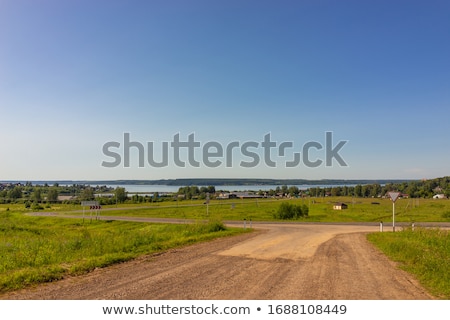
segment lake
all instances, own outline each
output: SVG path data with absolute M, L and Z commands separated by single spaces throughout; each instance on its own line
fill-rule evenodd
M 111 184 L 106 186 L 113 188 L 122 187 L 129 193 L 151 193 L 155 192 L 164 193 L 170 193 L 177 192 L 181 186 L 163 185 L 129 185 L 125 184 L 121 185 Z M 264 191 L 268 191 L 271 189 L 275 190 L 278 187 L 282 187 L 279 185 L 228 185 L 230 186 L 222 185 L 218 185 L 220 186 L 215 186 L 216 190 L 233 191 L 257 191 L 261 190 Z M 294 185 L 301 190 L 305 190 L 312 187 L 318 187 L 323 188 L 327 187 L 342 186 L 340 185 Z M 349 186 L 355 186 L 353 185 L 346 185 Z M 287 186 L 290 187 L 290 185 Z

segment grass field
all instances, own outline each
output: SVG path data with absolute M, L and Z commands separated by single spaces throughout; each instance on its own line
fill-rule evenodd
M 418 228 L 413 231 L 409 229 L 394 233 L 374 233 L 368 235 L 368 239 L 384 252 L 392 260 L 398 262 L 401 268 L 414 275 L 420 281 L 423 286 L 427 288 L 436 296 L 443 299 L 450 299 L 450 236 L 449 231 L 433 229 L 422 229 Z
M 95 221 L 83 224 L 81 220 L 53 218 L 47 217 L 29 217 L 22 214 L 5 212 L 0 215 L 0 291 L 13 290 L 37 283 L 59 279 L 66 275 L 81 274 L 97 268 L 132 259 L 140 255 L 152 253 L 175 247 L 224 236 L 245 232 L 241 229 L 225 228 L 221 222 L 215 222 L 179 225 L 171 224 L 156 224 L 115 221 Z
M 212 217 L 221 220 L 237 220 L 270 221 L 275 220 L 273 216 L 282 201 L 288 201 L 294 204 L 306 204 L 309 208 L 309 216 L 299 220 L 314 222 L 377 222 L 382 221 L 388 223 L 392 221 L 392 202 L 388 199 L 372 198 L 326 197 L 325 198 L 283 199 L 278 200 L 270 199 L 255 199 L 213 200 L 209 203 L 208 211 L 202 200 L 193 200 L 161 202 L 143 205 L 144 204 L 124 204 L 117 206 L 103 206 L 102 215 L 113 215 L 147 217 L 156 217 L 190 219 L 207 219 Z M 396 221 L 409 223 L 416 222 L 450 222 L 450 200 L 422 199 L 401 199 L 396 202 Z M 81 206 L 67 205 L 55 205 L 42 211 L 76 214 L 82 215 Z M 332 208 L 335 202 L 343 202 L 348 205 L 348 209 L 339 211 Z M 21 205 L 9 205 L 10 211 L 23 212 L 30 212 Z M 0 205 L 0 213 L 6 209 L 6 205 Z

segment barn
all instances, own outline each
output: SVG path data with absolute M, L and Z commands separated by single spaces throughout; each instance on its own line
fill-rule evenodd
M 333 209 L 336 210 L 343 210 L 348 208 L 348 205 L 344 203 L 336 203 L 333 205 Z

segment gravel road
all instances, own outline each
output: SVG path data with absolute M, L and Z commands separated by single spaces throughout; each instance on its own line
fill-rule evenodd
M 201 300 L 240 299 L 263 300 L 308 299 L 365 299 L 434 299 L 413 277 L 398 268 L 366 240 L 365 233 L 377 232 L 378 228 L 373 226 L 349 225 L 254 224 L 255 233 L 224 238 L 142 257 L 132 261 L 97 270 L 83 276 L 69 277 L 59 281 L 2 295 L 0 299 L 143 299 L 150 300 L 191 299 Z

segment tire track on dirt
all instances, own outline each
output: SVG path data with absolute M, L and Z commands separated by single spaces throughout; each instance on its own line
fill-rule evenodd
M 150 255 L 128 262 L 102 269 L 96 270 L 89 274 L 77 277 L 71 277 L 56 282 L 2 295 L 0 299 L 124 299 L 167 300 L 176 299 L 217 300 L 226 299 L 277 300 L 352 299 L 433 299 L 413 277 L 398 268 L 366 240 L 365 234 L 372 227 L 320 225 L 286 225 L 266 224 L 257 227 L 262 229 L 254 233 L 224 238 L 171 250 L 157 255 Z

